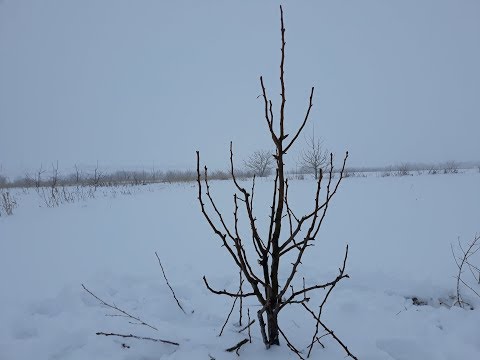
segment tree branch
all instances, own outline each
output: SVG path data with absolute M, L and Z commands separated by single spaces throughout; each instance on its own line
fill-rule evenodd
M 155 327 L 145 322 L 138 317 L 134 316 L 119 308 L 115 305 L 110 304 L 106 302 L 100 298 L 88 289 L 82 284 L 81 283 L 82 288 L 93 297 L 98 300 L 101 304 L 107 307 L 119 312 L 125 316 L 134 320 L 138 322 L 139 325 L 143 325 L 148 327 L 154 330 L 158 331 L 159 330 Z
M 182 311 L 184 314 L 188 314 L 186 312 L 180 303 L 176 295 L 167 278 L 163 267 L 160 259 L 156 251 L 155 254 L 158 260 L 164 278 L 167 284 L 167 285 L 171 291 L 172 294 L 178 306 Z
M 145 337 L 138 336 L 130 334 L 123 334 L 113 333 L 97 332 L 96 335 L 108 336 L 112 336 L 126 338 L 132 338 L 136 339 L 145 340 L 164 343 L 177 346 L 180 346 L 180 344 L 176 342 L 171 341 L 157 338 Z

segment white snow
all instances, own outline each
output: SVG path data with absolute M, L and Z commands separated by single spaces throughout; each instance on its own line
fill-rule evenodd
M 201 276 L 206 275 L 212 287 L 237 291 L 238 274 L 225 250 L 209 228 L 199 210 L 196 184 L 163 184 L 135 188 L 130 195 L 113 194 L 111 189 L 102 189 L 95 198 L 54 208 L 44 207 L 34 191 L 14 193 L 20 203 L 13 216 L 0 217 L 0 360 L 63 359 L 211 359 L 234 359 L 236 355 L 223 351 L 245 337 L 237 332 L 238 310 L 234 311 L 222 337 L 217 337 L 232 304 L 232 299 L 213 295 L 204 286 Z M 441 302 L 451 303 L 455 290 L 456 268 L 449 244 L 468 243 L 480 229 L 480 174 L 473 171 L 454 175 L 429 175 L 382 178 L 372 174 L 366 178 L 346 178 L 333 201 L 317 242 L 306 255 L 298 279 L 305 275 L 307 285 L 327 280 L 337 274 L 346 244 L 350 247 L 347 269 L 350 279 L 345 279 L 334 289 L 324 313 L 325 321 L 360 360 L 464 360 L 480 358 L 480 299 L 464 288 L 464 298 L 476 308 L 472 310 L 443 306 Z M 280 314 L 281 327 L 298 348 L 307 349 L 315 324 L 300 307 L 293 307 Z M 253 343 L 242 347 L 240 354 L 243 359 L 295 359 L 283 340 L 282 346 L 266 351 L 262 343 L 257 323 L 252 326 Z M 291 180 L 289 197 L 299 213 L 312 207 L 314 180 Z M 82 283 L 99 297 L 157 327 L 158 331 L 130 323 L 127 318 L 106 316 L 114 313 L 83 290 Z M 256 186 L 256 207 L 259 221 L 267 221 L 272 182 L 261 179 Z M 231 215 L 233 187 L 230 181 L 216 181 L 211 184 L 213 194 L 225 214 Z M 314 347 L 313 358 L 343 359 L 345 354 L 332 339 L 326 337 L 321 340 L 327 348 Z M 96 331 L 113 332 L 179 341 L 180 347 L 141 340 L 96 336 Z M 188 314 L 183 314 L 176 304 L 163 278 L 154 251 L 159 254 L 170 282 Z M 244 301 L 244 323 L 248 306 L 254 318 L 258 307 L 253 299 Z M 412 297 L 427 301 L 425 306 L 413 306 Z M 313 309 L 320 299 L 321 293 L 311 295 Z

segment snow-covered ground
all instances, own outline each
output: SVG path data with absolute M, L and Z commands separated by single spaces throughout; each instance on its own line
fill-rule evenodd
M 196 184 L 163 184 L 139 187 L 130 195 L 109 195 L 109 189 L 96 198 L 52 208 L 44 207 L 34 191 L 15 194 L 19 204 L 13 216 L 0 217 L 0 360 L 62 359 L 231 359 L 237 356 L 223 350 L 243 339 L 245 335 L 237 333 L 238 310 L 233 313 L 222 337 L 218 336 L 232 303 L 232 299 L 212 295 L 203 285 L 202 276 L 206 275 L 213 287 L 237 291 L 238 274 L 225 250 L 208 227 L 199 210 Z M 480 358 L 480 300 L 466 290 L 465 297 L 476 309 L 472 310 L 443 306 L 440 302 L 451 303 L 455 290 L 456 266 L 452 257 L 450 243 L 468 243 L 480 229 L 480 174 L 474 171 L 453 175 L 346 178 L 333 201 L 317 243 L 306 255 L 299 279 L 305 275 L 307 285 L 328 279 L 337 274 L 346 244 L 350 246 L 347 271 L 350 276 L 336 287 L 325 310 L 324 320 L 360 360 L 472 360 Z M 298 348 L 307 349 L 315 324 L 296 306 L 280 315 L 281 327 Z M 258 324 L 252 326 L 253 343 L 242 347 L 240 354 L 245 359 L 295 359 L 286 345 L 267 351 L 262 344 Z M 297 209 L 309 209 L 313 203 L 314 180 L 291 180 L 289 197 Z M 228 181 L 216 181 L 211 183 L 213 194 L 226 214 L 232 214 L 232 184 Z M 106 302 L 114 304 L 159 329 L 132 324 L 124 317 L 104 315 L 115 314 L 81 288 L 81 283 Z M 263 180 L 257 182 L 256 201 L 259 221 L 266 218 L 271 194 L 271 181 Z M 346 356 L 333 340 L 326 337 L 321 340 L 327 348 L 314 347 L 313 358 L 342 359 Z M 98 331 L 113 332 L 166 339 L 180 343 L 179 347 L 150 341 L 97 336 Z M 187 314 L 178 308 L 164 280 L 154 252 L 159 254 L 168 278 Z M 249 307 L 253 316 L 259 308 L 252 299 L 244 302 L 244 317 Z M 426 301 L 428 305 L 414 306 L 412 297 Z

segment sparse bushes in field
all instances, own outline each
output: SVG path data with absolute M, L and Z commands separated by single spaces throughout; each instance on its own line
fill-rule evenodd
M 212 172 L 211 176 L 213 179 L 220 180 L 227 180 L 231 179 L 231 177 L 229 173 L 225 171 L 219 170 L 215 170 L 217 171 Z M 196 174 L 194 175 L 196 176 Z M 195 178 L 196 181 L 196 177 Z
M 443 167 L 444 169 L 444 174 L 457 174 L 459 170 L 459 165 L 454 161 L 449 161 L 445 163 Z
M 381 173 L 381 177 L 388 177 L 392 176 L 393 172 L 394 174 L 394 169 L 393 171 L 392 167 L 387 167 L 386 169 L 385 167 Z
M 396 172 L 395 170 L 395 175 L 398 176 L 409 176 L 411 175 L 412 167 L 410 164 L 406 163 L 403 163 L 398 166 Z
M 163 182 L 173 183 L 184 182 L 192 182 L 196 179 L 196 174 L 192 171 L 175 171 L 171 170 L 173 171 L 167 171 L 164 176 L 162 180 L 163 180 Z

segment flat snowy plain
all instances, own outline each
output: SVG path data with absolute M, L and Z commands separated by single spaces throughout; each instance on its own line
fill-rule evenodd
M 236 359 L 237 355 L 223 351 L 246 337 L 237 332 L 238 310 L 234 311 L 222 337 L 218 336 L 232 303 L 231 299 L 211 294 L 204 286 L 201 276 L 206 275 L 212 287 L 234 291 L 238 288 L 238 274 L 225 250 L 210 229 L 199 211 L 196 184 L 188 183 L 149 185 L 130 189 L 131 194 L 120 194 L 107 187 L 97 191 L 96 198 L 52 208 L 45 207 L 34 191 L 13 190 L 19 204 L 13 216 L 0 217 L 0 360 L 62 359 L 150 359 Z M 344 279 L 334 290 L 324 311 L 324 320 L 360 360 L 480 360 L 480 299 L 466 289 L 463 294 L 475 309 L 469 310 L 439 304 L 451 304 L 456 285 L 455 276 L 457 270 L 450 248 L 459 239 L 464 245 L 480 232 L 480 172 L 468 171 L 462 174 L 383 177 L 371 173 L 367 178 L 346 178 L 334 199 L 315 246 L 306 255 L 298 279 L 305 275 L 307 285 L 329 280 L 337 274 L 347 242 L 350 247 L 347 269 L 350 279 Z M 280 315 L 280 325 L 298 349 L 307 349 L 315 325 L 301 308 L 294 306 Z M 257 323 L 252 328 L 253 343 L 241 347 L 240 359 L 295 359 L 283 340 L 281 347 L 266 351 L 262 343 Z M 299 214 L 313 205 L 314 179 L 290 181 L 291 201 Z M 258 180 L 256 190 L 256 208 L 259 223 L 267 221 L 272 182 L 268 180 Z M 82 289 L 81 283 L 106 302 L 112 303 L 156 327 L 158 331 L 140 325 L 130 324 L 129 319 L 104 315 L 115 314 Z M 213 194 L 225 214 L 233 214 L 231 181 L 213 181 L 211 185 Z M 313 359 L 345 359 L 345 353 L 331 338 L 323 337 L 324 349 L 317 345 L 312 354 Z M 97 336 L 96 331 L 124 333 L 166 339 L 180 343 L 180 347 L 148 341 Z M 170 282 L 188 314 L 184 314 L 177 306 L 164 280 L 154 252 L 159 254 Z M 259 308 L 252 299 L 244 301 L 244 323 L 248 306 L 254 316 Z M 310 293 L 313 308 L 321 298 L 320 293 Z M 416 307 L 412 301 L 414 296 L 428 304 Z

